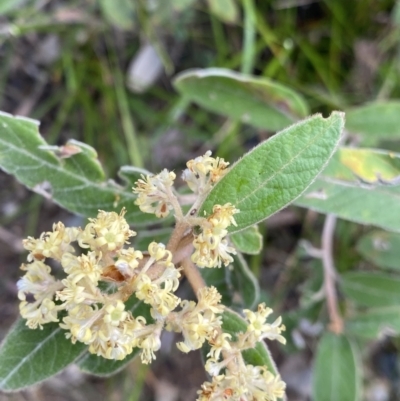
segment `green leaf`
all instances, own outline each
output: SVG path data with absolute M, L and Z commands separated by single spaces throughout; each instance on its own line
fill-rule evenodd
M 375 307 L 395 306 L 400 304 L 400 278 L 395 276 L 381 273 L 357 272 L 349 272 L 341 275 L 341 287 L 346 297 L 361 305 Z
M 142 176 L 153 175 L 152 173 L 145 169 L 133 166 L 121 166 L 119 171 L 118 172 L 118 176 L 123 179 L 128 186 L 132 187 L 135 185 L 136 181 L 142 178 Z
M 99 356 L 87 352 L 77 363 L 80 369 L 85 372 L 98 376 L 109 376 L 114 374 L 121 370 L 137 356 L 138 356 L 141 350 L 137 348 L 123 360 L 109 360 Z M 143 316 L 148 324 L 153 321 L 150 314 L 150 307 L 137 299 L 133 294 L 126 303 L 126 310 L 130 310 L 133 316 Z
M 174 87 L 188 99 L 211 111 L 260 128 L 272 131 L 283 129 L 300 118 L 306 117 L 309 113 L 308 106 L 300 95 L 288 88 L 271 80 L 264 78 L 258 78 L 238 73 L 230 70 L 215 68 L 190 70 L 180 74 L 174 79 Z
M 99 209 L 103 210 L 120 212 L 123 206 L 127 208 L 126 219 L 136 227 L 156 220 L 155 215 L 142 213 L 134 203 L 135 197 L 130 188 L 125 188 L 104 179 L 104 173 L 98 161 L 96 151 L 89 146 L 77 141 L 70 141 L 62 148 L 48 146 L 38 131 L 39 122 L 21 117 L 14 117 L 5 113 L 0 113 L 0 168 L 13 175 L 22 183 L 29 188 L 42 195 L 53 200 L 61 206 L 74 213 L 93 217 L 97 215 Z
M 42 330 L 38 329 L 34 330 L 29 328 L 25 325 L 25 320 L 20 319 L 14 326 L 6 337 L 0 349 L 0 390 L 5 391 L 19 390 L 44 380 L 58 373 L 79 357 L 83 353 L 87 346 L 80 343 L 72 344 L 71 341 L 65 338 L 65 331 L 60 328 L 57 323 L 53 323 L 45 324 Z
M 400 187 L 398 183 L 400 175 L 400 154 L 372 149 L 355 149 L 341 148 L 336 153 L 326 168 L 317 179 L 300 198 L 294 204 L 324 213 L 332 213 L 341 218 L 363 224 L 369 224 L 393 231 L 400 231 L 400 222 L 392 216 L 400 214 Z
M 234 23 L 238 21 L 239 17 L 239 11 L 236 2 L 233 0 L 217 0 L 219 1 L 212 0 L 208 0 L 209 9 L 212 13 L 223 21 L 227 23 Z
M 376 102 L 368 104 L 348 110 L 346 110 L 346 129 L 354 133 L 360 133 L 366 140 L 375 139 L 381 140 L 384 139 L 396 139 L 400 138 L 400 101 L 387 101 L 385 102 Z
M 375 230 L 361 237 L 357 244 L 357 251 L 368 261 L 379 267 L 397 270 L 400 270 L 400 234 L 393 233 L 385 231 Z
M 216 287 L 218 291 L 222 296 L 222 303 L 233 308 L 242 310 L 244 308 L 253 309 L 258 302 L 260 290 L 257 280 L 251 271 L 242 255 L 239 252 L 234 258 L 233 269 L 215 268 L 208 268 L 200 269 L 200 272 L 207 285 Z
M 220 294 L 222 295 L 222 303 L 227 306 L 233 306 L 233 298 L 234 292 L 231 281 L 231 273 L 229 269 L 221 268 L 204 268 L 199 270 L 201 275 L 205 281 L 208 286 L 215 286 Z
M 359 356 L 356 348 L 346 336 L 327 332 L 322 337 L 319 343 L 316 354 L 313 372 L 313 401 L 356 401 L 360 399 L 361 394 L 361 366 L 359 362 Z
M 370 309 L 366 312 L 357 314 L 347 319 L 346 320 L 346 333 L 365 339 L 377 339 L 383 336 L 390 335 L 396 335 L 400 334 L 400 305 L 393 306 Z
M 135 9 L 135 2 L 131 0 L 99 0 L 100 6 L 103 14 L 107 21 L 112 24 L 122 29 L 128 30 L 133 28 Z
M 234 258 L 233 270 L 231 273 L 231 280 L 234 291 L 234 299 L 240 299 L 240 306 L 243 308 L 252 309 L 256 306 L 259 301 L 260 294 L 260 290 L 258 282 L 256 278 L 249 268 L 247 263 L 243 256 L 239 252 Z
M 253 149 L 231 167 L 228 172 L 213 188 L 200 208 L 199 215 L 210 214 L 214 205 L 219 204 L 231 203 L 241 211 L 235 217 L 238 226 L 229 226 L 230 233 L 242 230 L 267 218 L 289 204 L 303 193 L 308 186 L 312 183 L 331 157 L 339 141 L 344 123 L 343 113 L 335 112 L 330 117 L 325 119 L 320 115 L 316 115 L 298 123 L 282 131 Z
M 245 362 L 254 366 L 267 366 L 270 371 L 275 375 L 278 373 L 276 366 L 265 343 L 263 342 L 259 342 L 254 349 L 250 349 L 242 352 Z M 223 322 L 222 327 L 223 331 L 227 333 L 232 335 L 233 339 L 237 338 L 237 334 L 241 332 L 245 332 L 247 328 L 247 324 L 245 320 L 239 315 L 233 311 L 227 308 L 223 314 Z
M 261 252 L 262 246 L 262 242 L 263 238 L 258 229 L 258 226 L 252 226 L 242 231 L 234 233 L 230 237 L 236 249 L 241 252 L 246 254 L 255 255 Z

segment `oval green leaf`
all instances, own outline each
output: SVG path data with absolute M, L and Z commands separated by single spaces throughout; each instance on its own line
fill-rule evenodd
M 396 270 L 400 270 L 400 234 L 393 233 L 385 231 L 381 231 L 375 230 L 363 236 L 357 243 L 357 251 L 368 261 L 379 267 Z
M 252 226 L 242 231 L 234 233 L 230 237 L 236 249 L 241 252 L 245 254 L 255 255 L 259 254 L 262 248 L 262 242 L 263 238 L 258 229 L 258 226 Z
M 352 109 L 346 110 L 346 127 L 349 131 L 363 135 L 367 139 L 398 139 L 400 136 L 400 101 L 388 101 L 384 102 L 376 102 L 360 106 Z
M 40 135 L 38 129 L 39 122 L 21 117 L 17 117 L 0 112 L 0 168 L 13 175 L 23 184 L 34 191 L 52 200 L 69 211 L 89 217 L 93 217 L 97 215 L 99 209 L 103 210 L 120 212 L 124 206 L 127 210 L 125 218 L 136 227 L 156 221 L 155 215 L 142 213 L 134 203 L 135 197 L 130 188 L 121 187 L 115 183 L 104 178 L 104 173 L 97 158 L 97 152 L 89 146 L 77 141 L 71 141 L 64 147 L 50 147 Z
M 320 115 L 315 115 L 284 130 L 257 146 L 231 167 L 228 172 L 213 188 L 200 208 L 199 215 L 209 214 L 215 204 L 224 204 L 230 202 L 241 211 L 235 217 L 238 226 L 229 226 L 230 233 L 242 230 L 267 218 L 289 204 L 302 194 L 308 186 L 312 183 L 331 157 L 339 141 L 344 123 L 344 114 L 339 112 L 334 112 L 330 117 L 325 119 Z
M 385 307 L 369 309 L 366 312 L 357 314 L 347 319 L 346 320 L 346 333 L 365 339 L 377 339 L 383 336 L 391 335 L 395 336 L 400 334 L 400 306 L 396 305 L 396 306 Z
M 313 401 L 356 401 L 360 399 L 361 381 L 361 369 L 358 352 L 356 348 L 346 336 L 327 332 L 322 337 L 318 345 L 313 371 Z
M 241 253 L 234 256 L 233 272 L 232 270 L 231 274 L 231 280 L 234 293 L 233 299 L 237 305 L 237 300 L 240 300 L 239 305 L 240 303 L 241 308 L 253 309 L 259 301 L 260 295 L 260 291 L 259 284 L 256 278 L 250 269 L 245 259 Z
M 4 341 L 0 349 L 0 390 L 5 391 L 12 391 L 19 390 L 42 381 L 60 372 L 79 357 L 85 350 L 87 346 L 81 343 L 72 344 L 71 341 L 65 338 L 65 331 L 60 328 L 57 323 L 51 323 L 44 325 L 42 330 L 39 329 L 33 330 L 27 327 L 24 320 L 20 319 L 9 332 Z
M 274 131 L 281 130 L 299 119 L 306 117 L 309 113 L 308 107 L 301 95 L 282 85 L 265 78 L 259 78 L 242 74 L 229 70 L 217 68 L 190 70 L 180 74 L 174 79 L 174 87 L 188 99 L 213 112 L 218 113 L 258 128 Z
M 346 297 L 361 305 L 373 307 L 380 307 L 400 305 L 400 278 L 392 275 L 379 273 L 361 272 L 350 272 L 341 275 L 341 287 Z
M 335 154 L 324 171 L 319 175 L 317 179 L 300 198 L 294 204 L 324 213 L 334 214 L 341 218 L 359 223 L 372 225 L 393 231 L 400 231 L 400 221 L 392 216 L 400 214 L 400 188 L 398 184 L 400 179 L 400 154 L 381 150 L 369 149 L 357 149 L 341 148 Z

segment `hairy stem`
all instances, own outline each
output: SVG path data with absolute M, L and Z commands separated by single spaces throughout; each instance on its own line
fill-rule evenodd
M 184 273 L 194 292 L 197 296 L 198 291 L 203 288 L 207 286 L 201 275 L 198 269 L 188 256 L 186 258 L 182 260 L 181 264 L 183 268 Z
M 173 231 L 169 240 L 166 248 L 174 255 L 175 251 L 177 250 L 182 238 L 189 227 L 187 223 L 178 221 Z
M 343 332 L 343 320 L 339 312 L 336 288 L 335 289 L 336 273 L 333 258 L 333 238 L 336 222 L 336 215 L 329 214 L 326 218 L 322 235 L 322 258 L 324 273 L 324 289 L 326 297 L 330 322 L 329 328 L 335 333 L 339 334 Z

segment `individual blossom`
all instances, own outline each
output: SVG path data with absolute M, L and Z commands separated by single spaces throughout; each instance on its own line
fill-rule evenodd
M 138 266 L 141 259 L 143 259 L 143 255 L 141 251 L 136 250 L 131 247 L 130 248 L 124 249 L 119 250 L 116 255 L 117 259 L 114 264 L 117 269 L 124 277 L 129 278 L 133 277 L 135 270 Z
M 176 308 L 180 301 L 178 297 L 173 294 L 172 289 L 172 283 L 168 281 L 164 288 L 161 288 L 160 284 L 152 282 L 152 280 L 145 274 L 140 274 L 134 282 L 135 294 L 137 298 L 152 306 L 151 312 L 154 318 L 166 317 L 170 312 Z
M 142 363 L 147 364 L 151 363 L 156 357 L 155 352 L 161 348 L 161 342 L 160 337 L 163 323 L 148 326 L 142 331 L 147 333 L 145 335 L 141 335 L 138 341 L 138 347 L 142 349 L 141 358 Z
M 86 276 L 79 278 L 79 276 L 68 276 L 61 281 L 65 288 L 56 292 L 56 299 L 62 301 L 65 309 L 69 310 L 79 304 L 85 304 L 90 305 L 99 303 L 103 303 L 106 297 L 97 286 L 97 281 L 95 284 Z
M 208 150 L 205 154 L 187 162 L 187 169 L 183 170 L 182 179 L 186 181 L 190 189 L 194 192 L 200 194 L 206 193 L 209 189 L 225 175 L 229 163 L 224 161 L 224 159 L 211 157 L 212 152 Z
M 119 360 L 123 359 L 132 352 L 134 347 L 137 347 L 139 339 L 137 334 L 146 328 L 146 320 L 142 317 L 134 318 L 129 312 L 125 312 L 122 307 L 117 305 L 117 307 L 111 311 L 117 314 L 110 322 L 107 312 L 101 320 L 100 318 L 92 328 L 97 332 L 89 346 L 89 352 L 108 359 Z M 110 313 L 111 308 L 107 308 Z
M 22 301 L 19 307 L 20 313 L 23 318 L 27 320 L 26 324 L 29 328 L 34 329 L 38 327 L 43 328 L 42 325 L 51 322 L 58 322 L 58 312 L 60 309 L 53 301 L 51 298 L 46 297 L 31 303 L 26 301 Z
M 181 311 L 170 314 L 167 318 L 167 329 L 171 331 L 181 332 L 184 338 L 184 342 L 180 342 L 176 345 L 181 351 L 186 353 L 201 347 L 205 341 L 214 337 L 216 332 L 221 326 L 221 314 L 224 308 L 223 305 L 220 305 L 221 296 L 214 287 L 204 287 L 198 293 L 199 300 L 197 304 L 193 301 L 189 301 L 185 300 L 181 302 Z
M 228 233 L 227 228 L 232 224 L 237 225 L 233 215 L 239 212 L 232 204 L 228 203 L 222 206 L 220 205 L 214 205 L 212 214 L 202 221 L 200 228 L 201 232 L 194 237 L 193 244 L 195 250 L 191 257 L 193 262 L 199 267 L 219 267 L 223 264 L 226 266 L 233 262 L 232 254 L 236 254 L 235 249 L 229 245 L 225 237 Z
M 286 384 L 281 380 L 279 375 L 274 375 L 264 366 L 243 365 L 240 369 L 234 372 L 228 368 L 225 374 L 213 376 L 212 381 L 204 383 L 198 393 L 197 401 L 219 401 L 224 400 L 241 401 L 245 400 L 258 401 L 276 401 L 284 396 L 285 392 Z
M 50 267 L 41 261 L 35 260 L 31 263 L 26 265 L 22 265 L 21 269 L 28 272 L 17 282 L 18 293 L 18 297 L 21 301 L 19 308 L 21 316 L 27 320 L 26 325 L 33 329 L 38 327 L 42 328 L 42 325 L 49 322 L 54 322 L 58 321 L 58 311 L 63 308 L 56 305 L 53 301 L 54 294 L 64 285 L 52 275 Z M 27 302 L 27 295 L 32 295 L 34 300 L 31 302 Z
M 69 276 L 70 279 L 76 282 L 80 280 L 85 277 L 96 285 L 100 279 L 103 269 L 99 263 L 101 258 L 96 252 L 91 251 L 86 254 L 82 254 L 81 256 L 76 256 L 70 253 L 66 253 L 62 256 L 61 260 L 61 264 L 64 270 Z
M 157 263 L 162 264 L 167 267 L 172 266 L 173 266 L 172 261 L 172 256 L 171 252 L 167 250 L 164 244 L 160 243 L 153 242 L 149 244 L 148 249 L 150 255 Z
M 79 245 L 83 248 L 89 248 L 97 253 L 102 252 L 104 253 L 112 251 L 117 251 L 123 247 L 127 243 L 129 238 L 136 235 L 136 232 L 130 230 L 129 225 L 124 217 L 127 210 L 123 209 L 119 215 L 114 212 L 107 212 L 100 210 L 96 218 L 89 219 L 90 223 L 86 225 L 85 229 L 79 234 L 78 239 Z
M 66 228 L 62 222 L 53 225 L 53 232 L 43 232 L 38 239 L 31 237 L 23 240 L 24 248 L 31 252 L 28 256 L 28 261 L 39 260 L 43 260 L 46 258 L 53 258 L 59 261 L 64 252 L 73 252 L 74 248 L 70 244 L 78 237 L 79 230 L 75 228 Z
M 266 322 L 268 316 L 272 313 L 272 309 L 266 307 L 265 303 L 263 303 L 258 305 L 258 310 L 255 312 L 248 310 L 244 310 L 244 313 L 248 322 L 247 331 L 239 338 L 245 348 L 250 348 L 254 346 L 256 342 L 261 341 L 265 339 L 276 340 L 284 344 L 286 343 L 286 339 L 280 333 L 285 330 L 285 326 L 282 323 L 281 317 L 279 317 L 271 324 Z
M 176 177 L 175 173 L 171 172 L 165 169 L 156 175 L 142 175 L 140 179 L 135 183 L 136 185 L 132 191 L 138 195 L 138 197 L 135 202 L 139 207 L 142 212 L 149 213 L 153 213 L 160 218 L 168 216 L 169 212 L 173 207 L 170 201 L 172 195 L 173 196 L 171 188 Z

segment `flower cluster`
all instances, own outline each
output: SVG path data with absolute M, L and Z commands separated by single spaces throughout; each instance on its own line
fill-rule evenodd
M 235 342 L 230 335 L 221 331 L 217 332 L 215 337 L 209 342 L 211 347 L 206 364 L 206 369 L 212 377 L 212 381 L 204 383 L 199 391 L 198 401 L 238 400 L 273 401 L 283 397 L 285 392 L 285 383 L 281 380 L 279 375 L 275 375 L 265 366 L 246 365 L 240 353 L 247 349 L 254 348 L 258 341 L 267 338 L 285 343 L 284 337 L 280 334 L 285 328 L 281 323 L 280 317 L 272 324 L 266 323 L 266 319 L 272 312 L 271 308 L 266 308 L 264 304 L 260 304 L 256 313 L 249 310 L 244 311 L 248 323 L 246 332 L 238 334 Z M 219 359 L 223 355 L 222 361 Z
M 160 348 L 160 336 L 166 317 L 181 301 L 174 293 L 178 287 L 180 274 L 172 262 L 172 256 L 163 244 L 151 243 L 148 248 L 148 256 L 132 247 L 124 247 L 135 234 L 124 219 L 124 210 L 120 213 L 100 211 L 96 219 L 91 219 L 84 229 L 76 228 L 67 228 L 61 223 L 54 225 L 52 232 L 43 233 L 39 239 L 29 238 L 24 241 L 25 248 L 30 251 L 28 259 L 31 263 L 21 266 L 27 272 L 18 282 L 21 315 L 27 320 L 27 325 L 31 328 L 42 327 L 44 323 L 60 321 L 59 312 L 63 310 L 67 313 L 61 320 L 60 327 L 67 330 L 67 336 L 74 342 L 78 341 L 88 345 L 90 352 L 111 359 L 123 359 L 136 347 L 142 348 L 142 361 L 148 363 L 155 357 L 154 352 Z M 134 317 L 130 311 L 125 309 L 125 301 L 133 294 L 149 306 L 154 323 L 148 324 L 143 316 Z M 58 261 L 67 277 L 59 280 L 52 275 L 50 266 L 45 263 L 47 258 Z M 114 283 L 114 292 L 103 291 L 99 285 L 101 281 Z M 155 265 L 162 270 L 158 276 L 151 278 L 147 273 Z M 85 253 L 75 255 L 74 241 Z M 27 294 L 33 296 L 34 302 L 27 302 Z
M 197 210 L 212 187 L 225 175 L 228 163 L 219 158 L 212 158 L 210 150 L 202 156 L 188 162 L 182 177 L 197 197 L 188 213 L 184 216 L 173 187 L 175 174 L 165 169 L 157 175 L 141 176 L 132 191 L 137 194 L 136 203 L 143 212 L 153 213 L 158 217 L 165 217 L 173 210 L 178 224 L 167 246 L 152 241 L 145 253 L 130 246 L 130 239 L 135 236 L 124 217 L 124 208 L 120 213 L 100 211 L 85 227 L 65 227 L 62 223 L 54 224 L 53 231 L 44 233 L 37 239 L 30 237 L 24 241 L 24 247 L 29 251 L 28 262 L 21 267 L 26 273 L 18 282 L 18 296 L 20 300 L 20 313 L 30 328 L 35 329 L 49 322 L 57 322 L 74 344 L 78 341 L 87 345 L 90 352 L 108 359 L 123 359 L 137 347 L 141 349 L 142 363 L 150 363 L 161 346 L 160 336 L 164 329 L 182 334 L 183 339 L 176 345 L 184 353 L 201 348 L 206 342 L 210 348 L 205 368 L 213 379 L 203 384 L 197 401 L 237 400 L 274 401 L 284 395 L 285 383 L 265 366 L 246 365 L 241 352 L 252 348 L 265 339 L 286 342 L 281 333 L 285 328 L 279 318 L 272 323 L 265 322 L 272 311 L 261 303 L 256 312 L 244 310 L 248 328 L 234 337 L 222 331 L 222 314 L 225 308 L 221 303 L 221 296 L 215 287 L 206 287 L 200 277 L 200 285 L 193 285 L 190 274 L 186 274 L 191 284 L 197 289 L 197 302 L 181 299 L 175 294 L 179 286 L 180 268 L 174 265 L 181 262 L 186 273 L 188 264 L 198 274 L 195 268 L 228 266 L 233 261 L 232 254 L 237 254 L 227 241 L 228 227 L 236 224 L 234 215 L 240 211 L 229 202 L 223 205 L 215 204 L 210 215 L 196 216 Z M 125 304 L 132 296 L 148 306 L 149 315 L 135 317 Z M 63 276 L 57 279 L 50 267 L 58 263 Z

